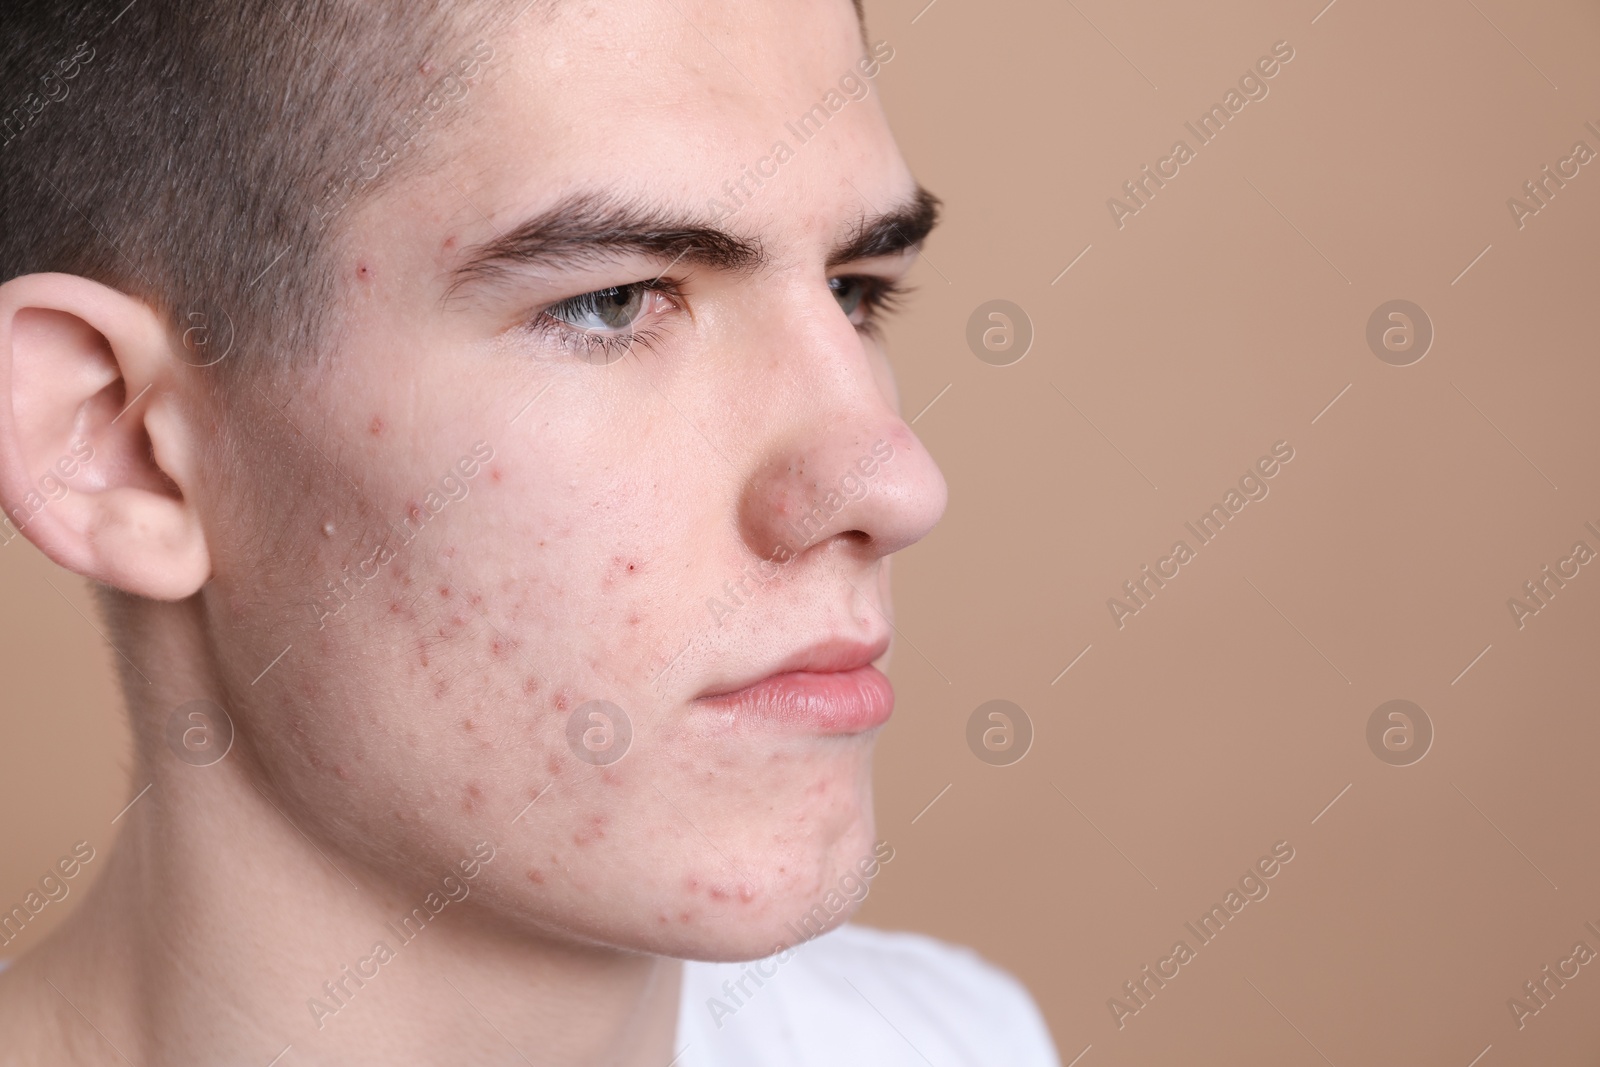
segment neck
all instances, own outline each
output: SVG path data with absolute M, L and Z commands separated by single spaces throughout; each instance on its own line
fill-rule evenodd
M 673 1059 L 681 963 L 672 960 L 580 945 L 515 927 L 473 898 L 398 886 L 348 857 L 327 853 L 291 823 L 238 751 L 212 766 L 192 767 L 155 750 L 160 730 L 135 730 L 140 753 L 130 794 L 151 786 L 118 820 L 114 845 L 95 841 L 99 879 L 63 927 L 0 976 L 0 1029 L 19 1062 L 138 1064 L 224 1062 L 296 1065 L 402 1061 L 411 1064 L 663 1064 Z M 156 724 L 169 694 L 130 697 L 135 723 Z

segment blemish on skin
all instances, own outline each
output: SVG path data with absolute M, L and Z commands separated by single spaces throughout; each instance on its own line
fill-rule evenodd
M 738 895 L 741 902 L 746 903 L 750 903 L 754 898 L 754 891 L 749 885 L 741 884 Z
M 429 666 L 429 658 L 427 652 L 424 650 L 419 652 L 419 660 L 420 666 L 425 667 Z
M 708 891 L 709 896 L 712 900 L 719 901 L 726 900 L 728 896 L 727 892 L 720 888 L 716 887 L 711 887 Z
M 443 699 L 447 694 L 449 690 L 449 682 L 446 680 L 441 680 L 434 686 L 434 695 L 436 699 Z
M 364 281 L 370 280 L 371 270 L 365 263 L 358 262 L 356 270 L 356 276 L 360 279 Z
M 576 832 L 573 836 L 573 843 L 580 848 L 586 846 L 590 843 L 605 838 L 606 816 L 597 814 L 590 817 L 588 821 L 588 829 Z
M 525 696 L 531 695 L 537 691 L 539 687 L 539 681 L 536 677 L 530 676 L 526 678 L 522 684 L 522 691 Z M 534 725 L 530 722 L 530 726 Z
M 425 60 L 420 64 L 419 69 L 420 73 L 425 77 L 430 76 L 436 68 L 432 60 Z
M 441 586 L 439 589 L 439 594 L 442 599 L 449 599 L 452 595 L 452 590 L 447 586 Z
M 324 522 L 322 529 L 324 537 L 331 538 L 334 533 L 336 528 L 334 523 L 330 520 Z M 236 614 L 242 614 L 242 611 L 236 611 Z
M 503 658 L 506 653 L 506 648 L 504 639 L 498 636 L 492 638 L 490 643 L 491 653 L 495 658 Z
M 462 807 L 463 811 L 470 814 L 476 812 L 481 805 L 483 794 L 481 787 L 476 783 L 469 783 L 464 792 Z
M 475 721 L 471 718 L 467 718 L 462 723 L 462 728 L 469 733 L 475 729 Z
M 490 480 L 495 484 L 500 484 L 503 480 L 503 474 L 498 466 L 492 466 L 489 471 Z
M 369 424 L 369 433 L 373 436 L 381 436 L 386 428 L 386 424 L 380 415 L 374 415 Z
M 537 869 L 529 869 L 527 873 L 527 877 L 530 882 L 537 885 L 544 885 L 546 880 L 544 874 Z
M 348 781 L 350 777 L 348 770 L 341 764 L 335 764 L 333 769 L 336 776 L 342 780 Z
M 555 698 L 554 705 L 556 711 L 565 711 L 568 706 L 568 696 L 564 693 L 558 693 Z
M 471 593 L 468 598 L 470 603 L 474 606 L 481 606 L 483 599 L 481 594 L 475 593 Z

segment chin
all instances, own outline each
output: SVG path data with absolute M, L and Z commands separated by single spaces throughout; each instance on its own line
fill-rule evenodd
M 805 942 L 848 921 L 855 914 L 894 853 L 892 843 L 875 840 L 872 812 L 869 805 L 852 826 L 822 849 L 807 853 L 791 849 L 768 854 L 760 868 L 745 866 L 749 877 L 759 884 L 751 891 L 741 885 L 724 908 L 711 908 L 660 953 L 681 958 L 721 962 L 739 962 L 763 958 Z

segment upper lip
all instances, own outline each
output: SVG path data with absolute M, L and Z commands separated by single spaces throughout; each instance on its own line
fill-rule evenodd
M 717 684 L 701 694 L 699 699 L 730 694 L 750 687 L 771 677 L 796 672 L 832 673 L 854 670 L 871 664 L 886 652 L 890 644 L 890 637 L 886 634 L 870 642 L 840 638 L 831 638 L 817 642 L 787 656 L 778 662 L 726 684 Z

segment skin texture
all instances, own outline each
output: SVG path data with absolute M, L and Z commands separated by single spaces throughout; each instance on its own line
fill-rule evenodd
M 754 5 L 708 0 L 663 5 L 597 1 L 527 17 L 492 41 L 495 56 L 435 145 L 435 163 L 350 209 L 337 352 L 311 370 L 254 383 L 219 411 L 150 308 L 83 279 L 35 275 L 0 285 L 10 411 L 0 429 L 0 491 L 9 512 L 77 436 L 93 442 L 96 458 L 23 531 L 58 563 L 144 598 L 117 643 L 129 661 L 139 785 L 154 784 L 126 816 L 95 891 L 59 934 L 0 978 L 0 1023 L 21 1063 L 43 1049 L 54 1062 L 266 1062 L 288 1043 L 297 1062 L 664 1063 L 670 1060 L 680 958 L 750 959 L 795 941 L 794 924 L 874 850 L 869 759 L 876 730 L 841 734 L 709 708 L 695 698 L 770 674 L 789 656 L 820 641 L 888 642 L 888 555 L 926 535 L 946 505 L 942 476 L 903 420 L 882 345 L 829 292 L 830 276 L 903 277 L 914 250 L 829 267 L 828 255 L 865 217 L 909 202 L 915 190 L 874 94 L 846 106 L 803 146 L 783 127 L 859 67 L 861 31 L 845 0 Z M 639 254 L 504 274 L 481 286 L 450 289 L 461 256 L 576 192 L 603 193 L 708 222 L 707 201 L 783 138 L 795 154 L 721 225 L 762 248 L 763 265 L 733 270 Z M 610 363 L 584 357 L 569 336 L 526 327 L 542 308 L 588 291 L 660 277 L 676 290 L 648 304 L 648 340 Z M 237 735 L 222 762 L 198 768 L 174 758 L 166 734 L 174 708 L 199 697 L 225 706 Z M 796 543 L 788 521 L 822 503 L 876 446 L 893 454 L 772 579 L 728 591 L 777 545 Z M 624 708 L 634 731 L 626 756 L 605 767 L 577 758 L 566 734 L 573 709 L 598 698 Z M 449 876 L 461 887 L 413 943 L 390 928 Z M 395 956 L 339 1003 L 322 990 L 384 941 Z M 371 575 L 338 598 L 326 586 L 348 570 Z M 409 517 L 421 530 L 404 543 L 384 533 Z M 250 434 L 219 433 L 225 420 L 250 420 Z

